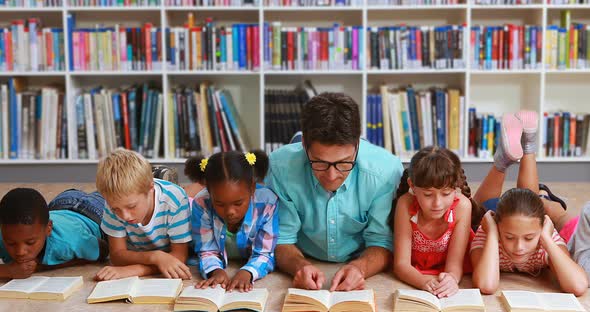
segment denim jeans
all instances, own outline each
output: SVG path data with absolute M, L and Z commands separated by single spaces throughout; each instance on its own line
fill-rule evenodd
M 103 211 L 106 203 L 104 198 L 98 192 L 88 193 L 75 189 L 69 189 L 56 196 L 48 205 L 50 211 L 53 210 L 70 210 L 81 214 L 89 218 L 100 225 L 101 223 Z

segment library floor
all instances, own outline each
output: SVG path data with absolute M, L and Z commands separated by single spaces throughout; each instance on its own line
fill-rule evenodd
M 112 311 L 172 311 L 172 305 L 149 305 L 145 306 L 121 303 L 122 302 L 89 305 L 84 302 L 94 287 L 93 277 L 102 265 L 88 265 L 39 273 L 36 275 L 57 276 L 84 276 L 84 286 L 64 302 L 37 301 L 23 300 L 0 300 L 0 311 L 95 311 L 107 312 Z M 549 274 L 534 279 L 524 275 L 516 274 L 502 274 L 500 286 L 500 290 L 528 290 L 540 292 L 559 292 L 559 288 Z M 367 280 L 366 287 L 374 289 L 378 311 L 392 311 L 392 299 L 394 290 L 398 288 L 411 288 L 397 280 L 389 273 L 382 273 Z M 554 193 L 566 198 L 570 213 L 578 214 L 583 204 L 590 200 L 590 183 L 552 183 L 550 186 Z M 281 273 L 273 273 L 255 284 L 256 288 L 267 288 L 270 292 L 266 312 L 280 311 L 286 291 L 290 284 L 290 278 Z M 63 190 L 76 187 L 88 191 L 93 190 L 94 186 L 90 184 L 0 184 L 0 197 L 13 187 L 33 187 L 39 189 L 44 195 L 49 200 Z M 487 311 L 506 311 L 499 301 L 499 290 L 495 296 L 483 296 Z M 325 272 L 329 281 L 340 265 L 324 263 L 317 263 L 318 267 Z M 578 299 L 589 312 L 590 310 L 590 291 Z M 464 277 L 460 285 L 463 289 L 471 287 L 470 275 Z M 192 284 L 198 279 L 197 269 L 193 268 L 193 281 L 185 281 L 185 286 Z M 234 274 L 237 269 L 237 265 L 233 265 L 230 269 L 230 273 Z M 514 183 L 507 182 L 506 187 L 512 187 Z M 472 185 L 474 191 L 477 185 Z

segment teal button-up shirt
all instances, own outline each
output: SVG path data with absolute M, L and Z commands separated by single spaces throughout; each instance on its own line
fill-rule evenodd
M 294 244 L 306 254 L 323 261 L 346 262 L 361 252 L 367 247 L 376 246 L 392 250 L 392 234 L 387 222 L 393 199 L 403 171 L 403 167 L 398 157 L 361 139 L 356 165 L 340 188 L 335 192 L 326 191 L 314 175 L 301 143 L 289 144 L 270 154 L 270 170 L 266 183 L 279 197 L 279 235 L 278 244 Z

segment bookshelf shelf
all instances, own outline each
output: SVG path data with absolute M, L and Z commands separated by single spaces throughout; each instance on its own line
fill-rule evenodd
M 417 69 L 389 70 L 371 69 L 364 60 L 364 70 L 273 70 L 265 67 L 263 49 L 259 49 L 260 71 L 171 70 L 163 63 L 160 70 L 144 71 L 96 71 L 0 72 L 0 82 L 5 83 L 9 77 L 23 77 L 30 86 L 39 87 L 55 83 L 63 84 L 67 101 L 73 101 L 77 92 L 102 85 L 109 89 L 141 82 L 149 82 L 162 91 L 164 105 L 170 105 L 169 93 L 176 88 L 193 85 L 206 81 L 228 90 L 237 101 L 237 110 L 243 118 L 251 148 L 265 148 L 265 89 L 288 89 L 305 80 L 310 80 L 319 92 L 325 91 L 348 92 L 358 103 L 365 122 L 368 104 L 367 95 L 385 84 L 396 88 L 411 84 L 422 90 L 432 87 L 450 87 L 460 89 L 465 98 L 466 108 L 473 106 L 479 111 L 499 114 L 521 108 L 532 109 L 540 113 L 565 109 L 578 113 L 590 113 L 590 108 L 584 103 L 578 103 L 580 98 L 590 98 L 590 91 L 585 91 L 585 86 L 590 83 L 590 69 L 553 70 L 549 69 L 481 70 L 473 68 L 451 69 Z M 197 24 L 210 17 L 220 25 L 226 26 L 239 23 L 258 24 L 260 47 L 262 47 L 265 23 L 281 22 L 281 27 L 333 27 L 334 23 L 347 26 L 380 27 L 404 24 L 411 26 L 432 25 L 464 25 L 468 30 L 477 25 L 494 26 L 508 23 L 546 26 L 558 23 L 560 10 L 572 10 L 572 22 L 590 22 L 590 5 L 557 5 L 536 3 L 525 5 L 483 5 L 472 3 L 449 5 L 389 5 L 288 7 L 259 5 L 243 6 L 171 6 L 162 1 L 159 6 L 87 7 L 66 5 L 58 7 L 0 7 L 0 22 L 6 25 L 15 19 L 40 17 L 45 26 L 65 28 L 68 14 L 76 15 L 76 28 L 93 28 L 100 24 L 108 28 L 121 23 L 126 27 L 139 27 L 148 21 L 156 27 L 182 27 L 187 21 L 188 13 L 193 13 Z M 97 160 L 0 160 L 0 165 L 20 164 L 33 165 L 96 164 Z M 557 163 L 590 162 L 590 157 L 562 158 L 539 157 L 538 162 Z M 155 163 L 181 164 L 185 159 L 177 159 L 166 153 L 164 158 L 150 160 Z M 471 158 L 466 152 L 459 156 L 466 163 L 490 163 L 492 158 Z M 368 36 L 363 32 L 361 46 L 366 47 Z M 162 59 L 166 60 L 168 51 L 163 48 Z M 362 48 L 363 58 L 368 52 Z M 168 121 L 164 120 L 163 127 L 167 127 Z M 70 57 L 66 48 L 66 61 Z

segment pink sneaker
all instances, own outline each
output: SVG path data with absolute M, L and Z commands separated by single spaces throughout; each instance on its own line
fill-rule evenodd
M 517 161 L 522 158 L 523 154 L 523 150 L 521 144 L 521 138 L 523 131 L 523 125 L 520 120 L 516 118 L 515 114 L 504 114 L 502 118 L 501 127 L 501 147 L 505 156 L 506 156 L 513 161 Z
M 538 116 L 537 112 L 533 111 L 529 111 L 524 110 L 517 112 L 515 115 L 520 121 L 522 125 L 523 131 L 525 133 L 532 133 L 537 132 L 538 126 Z

